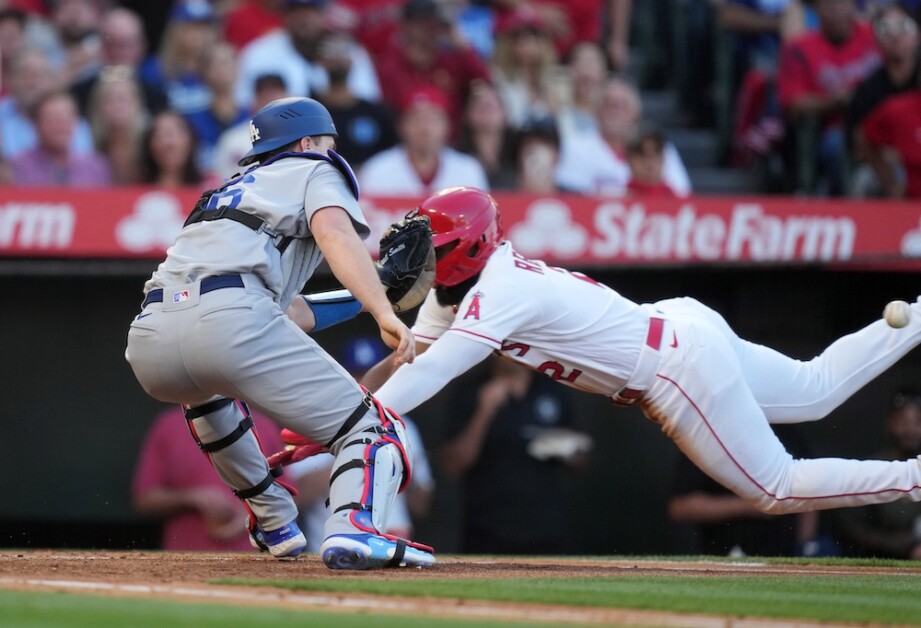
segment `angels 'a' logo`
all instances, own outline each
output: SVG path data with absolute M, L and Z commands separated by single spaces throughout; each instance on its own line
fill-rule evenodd
M 249 125 L 250 137 L 252 144 L 261 138 L 260 131 L 255 125 L 253 120 L 250 120 Z
M 473 298 L 463 318 L 465 320 L 471 317 L 475 318 L 476 320 L 480 320 L 480 299 L 484 296 L 483 293 L 478 291 L 473 296 Z

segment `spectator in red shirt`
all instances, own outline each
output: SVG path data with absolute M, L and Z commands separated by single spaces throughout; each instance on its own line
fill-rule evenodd
M 921 36 L 916 22 L 907 6 L 901 3 L 886 4 L 876 12 L 873 21 L 873 28 L 883 56 L 883 65 L 869 77 L 859 84 L 847 111 L 846 127 L 852 155 L 858 166 L 852 171 L 852 195 L 858 197 L 878 196 L 882 194 L 881 185 L 867 161 L 867 148 L 859 128 L 866 116 L 882 103 L 894 95 L 915 89 L 921 78 L 921 60 L 918 55 L 921 48 Z
M 498 19 L 502 18 L 504 14 L 526 8 L 537 12 L 550 29 L 560 58 L 567 60 L 575 44 L 586 42 L 603 43 L 609 64 L 614 71 L 621 71 L 625 69 L 629 60 L 628 40 L 633 0 L 494 0 Z
M 664 151 L 667 140 L 662 130 L 652 123 L 641 122 L 632 129 L 625 145 L 626 159 L 630 169 L 630 179 L 627 185 L 627 195 L 649 198 L 677 198 L 676 194 L 665 182 L 663 177 L 664 163 Z
M 867 116 L 862 126 L 862 131 L 869 148 L 869 160 L 879 178 L 886 196 L 893 198 L 921 198 L 921 87 L 913 91 L 892 97 L 879 106 Z M 892 160 L 886 158 L 886 148 L 894 152 L 905 176 L 900 177 L 891 165 Z
M 385 54 L 377 55 L 375 59 L 384 99 L 393 109 L 399 109 L 418 88 L 437 88 L 447 97 L 449 104 L 449 120 L 459 121 L 471 82 L 478 80 L 489 80 L 488 70 L 475 51 L 464 43 L 453 30 L 442 7 L 434 0 L 408 0 L 404 5 L 399 29 Z
M 239 50 L 250 42 L 267 33 L 283 26 L 283 0 L 244 0 L 225 14 L 223 21 L 223 32 L 225 40 Z
M 875 71 L 882 61 L 870 25 L 857 20 L 857 8 L 855 0 L 813 0 L 820 24 L 819 29 L 796 38 L 787 43 L 782 51 L 778 76 L 778 86 L 780 101 L 788 117 L 796 122 L 818 117 L 821 123 L 817 162 L 822 182 L 822 190 L 834 195 L 842 194 L 845 189 L 845 174 L 847 155 L 842 116 L 857 84 Z
M 339 25 L 352 31 L 357 39 L 368 52 L 375 56 L 386 52 L 395 34 L 398 30 L 402 12 L 407 0 L 338 0 L 337 5 L 337 14 Z
M 11 0 L 9 4 L 11 8 L 25 12 L 43 16 L 48 14 L 49 11 L 45 0 Z
M 160 414 L 155 420 L 143 442 L 134 475 L 132 491 L 135 508 L 141 514 L 163 519 L 161 550 L 236 551 L 253 550 L 245 527 L 246 511 L 241 501 L 235 497 L 213 468 L 208 457 L 200 451 L 189 433 L 183 413 L 178 406 Z M 279 428 L 265 416 L 253 412 L 253 418 L 263 452 L 268 455 L 283 449 Z
M 915 18 L 905 4 L 897 2 L 880 7 L 873 19 L 872 25 L 882 56 L 882 65 L 866 79 L 858 85 L 847 111 L 847 125 L 850 132 L 855 131 L 864 118 L 877 106 L 892 95 L 914 89 L 921 79 L 921 60 L 918 55 L 921 48 L 921 35 Z

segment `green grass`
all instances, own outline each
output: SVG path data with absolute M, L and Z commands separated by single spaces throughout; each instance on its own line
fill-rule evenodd
M 624 575 L 588 578 L 519 578 L 496 580 L 459 579 L 388 581 L 365 579 L 337 579 L 286 581 L 220 580 L 222 584 L 263 585 L 297 590 L 355 592 L 385 595 L 446 597 L 467 599 L 657 610 L 688 613 L 848 622 L 902 624 L 921 624 L 921 575 L 867 575 L 739 576 L 636 576 Z
M 181 603 L 152 600 L 54 593 L 0 591 L 0 625 L 4 628 L 160 628 L 260 628 L 266 626 L 334 626 L 338 628 L 429 628 L 435 624 L 439 628 L 486 628 L 508 626 L 527 626 L 523 623 L 472 621 L 390 615 L 372 615 L 361 613 L 285 610 L 264 607 L 234 606 L 229 604 Z
M 889 573 L 766 575 L 762 574 L 728 575 L 716 570 L 703 574 L 690 572 L 656 576 L 632 574 L 630 569 L 611 569 L 611 576 L 584 578 L 506 578 L 497 580 L 440 578 L 436 569 L 424 579 L 326 578 L 286 581 L 223 579 L 214 583 L 277 587 L 295 590 L 549 604 L 582 607 L 641 609 L 683 613 L 844 623 L 921 625 L 921 566 L 918 562 L 850 559 L 785 559 L 694 557 L 614 557 L 609 559 L 642 567 L 651 562 L 667 561 L 680 568 L 680 562 L 695 561 L 903 568 L 910 573 Z M 90 594 L 0 591 L 0 627 L 83 627 L 196 628 L 279 625 L 335 626 L 339 628 L 448 628 L 534 625 L 504 621 L 373 614 L 367 611 L 304 610 L 234 605 L 230 599 L 219 603 L 112 597 Z M 591 564 L 595 560 L 587 557 L 579 563 Z M 541 626 L 560 625 L 540 622 Z
M 921 575 L 921 562 L 913 560 L 906 560 L 883 558 L 831 557 L 813 558 L 791 557 L 760 557 L 754 556 L 734 557 L 710 555 L 622 555 L 600 556 L 593 555 L 541 556 L 531 556 L 465 555 L 463 558 L 507 561 L 517 559 L 551 560 L 556 559 L 574 562 L 596 563 L 600 561 L 612 561 L 620 563 L 635 562 L 641 565 L 651 563 L 674 563 L 705 562 L 735 564 L 808 565 L 847 567 L 879 567 L 912 569 Z

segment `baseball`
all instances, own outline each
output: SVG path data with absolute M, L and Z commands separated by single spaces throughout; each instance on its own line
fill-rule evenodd
M 887 304 L 883 313 L 883 317 L 889 326 L 895 328 L 901 328 L 906 326 L 910 320 L 911 312 L 909 304 L 901 300 L 894 300 Z

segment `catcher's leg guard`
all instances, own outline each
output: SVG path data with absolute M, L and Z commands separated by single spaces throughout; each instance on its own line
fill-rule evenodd
M 435 563 L 432 548 L 383 533 L 396 494 L 407 487 L 411 478 L 411 453 L 407 451 L 407 440 L 402 421 L 372 399 L 373 407 L 360 418 L 352 429 L 335 443 L 331 449 L 336 458 L 331 476 L 330 505 L 333 512 L 326 525 L 326 538 L 320 549 L 327 567 L 338 569 L 364 569 L 389 566 L 427 566 Z
M 249 512 L 247 523 L 254 546 L 268 551 L 275 557 L 292 557 L 301 553 L 306 546 L 305 538 L 296 525 L 297 509 L 292 498 L 294 489 L 277 480 L 277 473 L 270 469 L 260 447 L 251 416 L 245 404 L 226 398 L 219 398 L 200 406 L 183 408 L 191 434 L 202 451 L 207 455 L 220 476 L 243 502 Z

